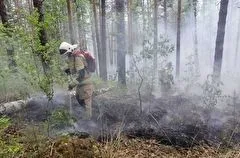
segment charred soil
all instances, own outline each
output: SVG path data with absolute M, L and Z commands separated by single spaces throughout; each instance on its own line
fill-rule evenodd
M 74 116 L 74 128 L 71 124 L 60 126 L 56 129 L 50 129 L 52 134 L 50 139 L 46 142 L 43 153 L 47 153 L 41 157 L 220 157 L 228 155 L 228 157 L 236 157 L 239 153 L 237 148 L 240 137 L 238 123 L 230 112 L 232 107 L 228 107 L 223 110 L 220 108 L 215 108 L 209 112 L 207 107 L 202 106 L 202 98 L 198 96 L 184 96 L 180 95 L 161 98 L 156 98 L 152 96 L 142 96 L 143 104 L 143 108 L 142 113 L 139 107 L 139 100 L 137 95 L 129 94 L 120 95 L 109 92 L 95 97 L 93 103 L 93 116 L 92 120 L 82 120 L 81 115 L 83 110 L 73 98 Z M 58 96 L 50 104 L 43 98 L 30 101 L 28 106 L 17 114 L 12 115 L 13 118 L 22 118 L 22 122 L 37 124 L 49 120 L 52 112 L 60 108 L 67 108 L 67 102 L 58 100 Z M 83 132 L 88 136 L 82 137 Z M 65 135 L 65 137 L 59 136 L 60 135 Z

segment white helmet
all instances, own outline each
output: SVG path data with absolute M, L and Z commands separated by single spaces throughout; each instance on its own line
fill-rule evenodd
M 60 45 L 59 50 L 61 55 L 64 54 L 70 53 L 74 51 L 72 50 L 75 50 L 77 47 L 76 43 L 75 45 L 72 45 L 66 42 L 62 42 Z

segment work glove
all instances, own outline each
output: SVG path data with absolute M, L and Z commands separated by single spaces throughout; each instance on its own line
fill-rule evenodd
M 70 69 L 68 68 L 69 69 L 65 69 L 64 71 L 67 75 L 71 75 Z

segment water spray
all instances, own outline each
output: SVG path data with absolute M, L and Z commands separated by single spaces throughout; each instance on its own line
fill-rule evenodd
M 69 95 L 69 112 L 71 116 L 73 114 L 72 103 L 72 98 L 71 98 L 73 94 L 73 91 L 71 90 L 68 91 Z
M 72 105 L 72 100 L 71 95 L 72 97 L 73 91 L 72 90 L 68 90 L 69 100 L 69 112 L 72 117 L 73 112 Z M 72 79 L 71 75 L 68 75 L 68 79 L 69 85 L 71 83 Z
M 72 97 L 71 99 L 72 95 L 76 95 L 74 93 L 74 91 L 70 90 L 68 91 L 69 95 L 69 113 L 71 117 L 73 116 L 73 112 L 72 103 Z M 79 128 L 78 127 L 77 123 L 73 122 L 72 124 L 75 130 Z
M 76 95 L 74 94 L 76 93 L 72 90 L 68 90 L 69 100 L 69 113 L 72 118 L 73 114 L 72 101 L 72 96 Z M 74 128 L 74 130 L 78 129 L 79 128 L 77 123 L 73 122 L 72 124 Z M 70 85 L 72 81 L 72 79 L 71 75 L 68 75 L 68 81 Z

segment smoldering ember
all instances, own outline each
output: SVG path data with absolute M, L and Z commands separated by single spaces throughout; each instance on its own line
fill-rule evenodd
M 0 158 L 26 158 L 30 157 L 53 158 L 145 158 L 153 157 L 162 158 L 174 157 L 179 158 L 219 157 L 233 158 L 240 157 L 240 96 L 240 0 L 234 0 L 86 0 L 63 0 L 59 1 L 27 0 L 18 1 L 0 0 L 0 61 Z

